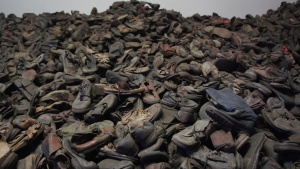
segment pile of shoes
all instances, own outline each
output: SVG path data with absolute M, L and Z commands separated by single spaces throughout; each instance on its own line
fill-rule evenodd
M 0 13 L 0 169 L 34 169 L 38 168 L 71 169 L 136 169 L 141 168 L 152 169 L 191 168 L 232 169 L 291 169 L 300 168 L 300 21 L 300 1 L 293 3 L 282 2 L 278 10 L 268 10 L 266 14 L 259 16 L 246 15 L 245 19 L 234 17 L 230 20 L 219 16 L 215 13 L 211 16 L 202 16 L 198 14 L 185 18 L 178 12 L 172 10 L 160 9 L 160 5 L 142 1 L 131 0 L 114 2 L 108 10 L 100 13 L 94 7 L 89 15 L 74 11 L 70 14 L 65 12 L 34 14 L 25 12 L 22 17 Z

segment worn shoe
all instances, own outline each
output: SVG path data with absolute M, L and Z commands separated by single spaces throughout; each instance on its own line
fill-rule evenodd
M 117 96 L 113 94 L 110 94 L 106 96 L 98 103 L 92 108 L 91 109 L 85 116 L 85 121 L 91 122 L 89 123 L 100 121 L 103 116 L 104 115 L 116 106 L 117 102 Z
M 300 122 L 285 108 L 284 103 L 283 101 L 278 98 L 270 97 L 267 101 L 267 105 L 270 110 L 264 109 L 263 108 L 262 113 L 263 117 L 268 124 L 274 129 L 278 132 L 288 135 L 297 134 L 299 134 Z
M 61 139 L 54 133 L 49 133 L 47 137 L 46 137 L 42 143 L 41 150 L 42 148 L 43 153 L 47 159 L 50 159 L 53 154 L 57 151 L 62 148 L 61 141 Z
M 3 141 L 7 141 L 13 129 L 13 125 L 11 123 L 7 122 L 6 123 L 4 122 L 0 122 L 0 140 Z
M 288 138 L 290 139 L 281 143 L 275 143 L 274 146 L 274 151 L 281 154 L 290 153 L 300 153 L 300 135 L 298 134 L 294 134 L 296 135 L 292 135 Z
M 139 150 L 139 148 L 137 144 L 135 142 L 130 133 L 128 133 L 124 138 L 120 138 L 114 141 L 114 145 L 116 149 L 117 152 L 121 154 L 123 154 L 134 157 L 138 154 Z
M 92 100 L 95 95 L 94 91 L 94 87 L 92 83 L 91 82 L 87 80 L 83 80 L 79 87 L 79 91 L 77 96 L 72 105 L 72 111 L 75 113 L 82 113 L 86 112 L 90 110 L 90 105 L 91 107 Z
M 123 124 L 127 124 L 131 122 L 143 121 L 147 121 L 152 122 L 159 118 L 161 114 L 162 108 L 161 104 L 157 103 L 150 106 L 150 107 L 144 110 L 134 110 L 129 112 L 123 116 L 121 121 Z
M 198 148 L 193 150 L 194 151 L 188 150 L 187 152 L 188 156 L 195 159 L 203 164 L 205 164 L 211 168 L 218 168 L 237 169 L 237 168 L 241 169 L 243 168 L 243 164 L 241 162 L 241 158 L 242 158 L 237 152 L 236 155 L 232 153 L 227 153 L 220 151 L 213 151 L 206 147 L 206 146 L 203 145 Z
M 40 123 L 35 123 L 25 131 L 24 131 L 18 135 L 10 142 L 9 143 L 10 146 L 12 151 L 16 151 L 24 147 L 31 142 L 42 133 L 44 129 L 44 125 Z
M 229 153 L 234 152 L 235 148 L 234 147 L 234 142 L 233 137 L 230 131 L 227 131 L 227 132 L 223 130 L 218 130 L 214 132 L 210 135 L 210 136 L 212 143 L 214 147 L 217 151 L 222 151 L 227 152 Z
M 16 166 L 18 159 L 18 155 L 16 153 L 12 152 L 8 143 L 4 141 L 0 141 L 0 148 L 1 152 L 0 157 L 0 168 L 3 169 L 7 169 L 14 168 Z
M 118 161 L 120 160 L 109 159 L 105 159 L 101 161 L 97 164 L 99 168 L 100 169 L 106 169 L 110 168 L 119 169 L 135 169 L 135 164 L 134 166 L 133 162 L 124 160 Z
M 106 144 L 114 135 L 114 126 L 112 122 L 108 120 L 104 120 L 104 121 L 91 124 L 92 125 L 87 126 L 87 131 L 77 132 L 71 137 L 71 146 L 73 150 L 79 153 L 83 153 L 85 154 L 95 150 L 96 149 L 100 146 Z
M 34 94 L 34 93 L 38 88 L 33 82 L 27 79 L 24 79 L 20 78 L 14 81 L 14 83 L 15 85 L 28 100 L 31 100 Z
M 212 133 L 214 129 L 212 124 L 210 120 L 204 119 L 206 120 L 199 120 L 194 123 L 194 125 L 190 126 L 179 132 L 173 135 L 172 140 L 176 145 L 182 148 L 187 149 L 194 147 L 200 143 L 200 141 L 207 137 Z
M 155 88 L 151 83 L 147 82 L 140 84 L 142 85 L 140 86 L 145 88 L 143 99 L 142 97 L 144 103 L 148 104 L 152 104 L 159 103 L 160 101 L 160 97 Z
M 254 91 L 249 94 L 249 95 L 244 98 L 245 101 L 254 111 L 259 109 L 263 107 L 265 104 L 264 100 L 263 102 L 264 97 L 263 96 L 259 91 L 255 90 Z
M 209 96 L 217 103 L 219 107 L 223 109 L 223 110 L 211 107 L 207 108 L 206 112 L 212 119 L 221 124 L 224 124 L 237 131 L 243 131 L 247 133 L 249 133 L 253 128 L 255 122 L 257 118 L 257 116 L 254 112 L 245 102 L 241 97 L 235 94 L 229 89 L 216 90 L 214 89 L 207 89 L 206 91 Z M 228 100 L 228 97 L 232 99 Z
M 64 138 L 62 141 L 62 145 L 63 147 L 71 158 L 71 164 L 74 169 L 80 169 L 84 168 L 89 169 L 98 169 L 98 168 L 97 164 L 91 161 L 88 161 L 83 158 L 78 154 L 71 148 L 71 142 L 70 142 L 69 138 Z
M 265 141 L 266 141 L 266 137 L 264 133 L 258 133 L 252 136 L 251 136 L 247 143 L 250 144 L 246 147 L 248 147 L 248 151 L 247 149 L 246 153 L 243 158 L 244 163 L 244 167 L 247 168 L 252 169 L 256 169 L 258 165 L 259 158 L 260 152 Z
M 19 115 L 21 116 L 16 116 L 14 120 L 13 119 L 12 123 L 14 126 L 19 128 L 23 130 L 26 130 L 31 126 L 36 123 L 36 120 L 28 116 L 24 115 Z
M 153 125 L 152 123 L 146 121 L 144 122 L 143 122 L 136 124 L 135 128 L 131 129 L 133 132 L 134 137 L 137 143 L 139 143 L 143 148 L 147 148 L 154 144 L 157 140 L 159 137 L 163 137 L 165 135 L 165 131 L 161 126 L 157 125 Z

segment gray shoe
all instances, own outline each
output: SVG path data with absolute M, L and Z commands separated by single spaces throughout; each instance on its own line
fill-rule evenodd
M 117 103 L 117 96 L 113 94 L 110 94 L 106 96 L 97 104 L 85 115 L 85 121 L 87 121 L 91 123 L 99 121 L 101 121 L 101 120 L 105 114 L 105 113 L 109 112 L 113 107 L 114 109 Z
M 160 136 L 161 137 L 165 135 L 165 130 L 161 127 L 158 125 L 154 125 L 151 123 L 146 121 L 141 124 L 138 124 L 133 130 L 134 137 L 137 143 L 139 143 L 143 148 L 147 148 L 154 144 Z
M 201 163 L 214 169 L 219 169 L 223 168 L 230 169 L 242 169 L 242 164 L 240 163 L 241 159 L 240 155 L 237 152 L 236 155 L 232 153 L 227 153 L 220 151 L 213 151 L 206 147 L 206 146 L 203 145 L 196 149 L 193 149 L 193 151 L 186 151 L 189 157 L 195 159 Z
M 71 74 L 75 74 L 77 73 L 77 69 L 78 69 L 75 63 L 77 62 L 78 65 L 79 61 L 77 57 L 76 59 L 76 56 L 69 51 L 65 50 L 64 52 L 63 50 L 58 52 L 60 52 L 60 61 L 62 62 L 64 69 L 64 73 Z
M 270 97 L 267 101 L 267 105 L 270 110 L 267 109 L 263 109 L 262 112 L 263 117 L 268 124 L 279 133 L 287 135 L 298 134 L 300 133 L 300 121 L 295 118 L 284 106 L 284 102 L 280 100 L 279 99 L 279 98 Z
M 94 91 L 94 87 L 92 83 L 88 80 L 83 80 L 79 87 L 79 91 L 77 96 L 72 105 L 72 111 L 75 113 L 82 113 L 86 112 L 90 110 L 90 105 L 91 107 L 92 100 L 95 95 Z
M 176 116 L 175 116 L 180 122 L 186 124 L 184 123 L 189 123 L 191 124 L 195 122 L 197 118 L 197 114 L 196 111 L 198 108 L 198 104 L 191 100 L 182 98 L 184 99 L 181 100 L 181 104 L 185 106 L 181 106 L 181 107 Z
M 214 129 L 213 130 L 212 124 L 210 120 L 199 120 L 195 122 L 194 125 L 190 126 L 179 132 L 173 135 L 172 140 L 176 145 L 184 149 L 189 149 L 201 143 L 200 141 L 206 138 L 212 133 Z
M 141 157 L 145 155 L 150 152 L 154 151 L 158 151 L 161 147 L 163 143 L 165 140 L 161 138 L 158 138 L 157 142 L 151 146 L 145 149 L 144 149 L 138 153 L 138 157 Z
M 214 104 L 210 101 L 209 101 L 205 103 L 201 106 L 201 107 L 198 113 L 198 115 L 200 118 L 201 119 L 207 119 L 213 121 L 213 119 L 205 112 L 208 110 L 215 108 Z
M 100 169 L 135 169 L 135 164 L 134 166 L 133 162 L 124 160 L 119 161 L 121 160 L 107 159 L 105 159 L 101 161 L 97 164 L 99 168 Z
M 124 138 L 120 138 L 114 141 L 114 145 L 116 149 L 117 152 L 121 154 L 123 154 L 134 157 L 138 154 L 139 150 L 139 148 L 137 144 L 135 142 L 130 133 L 128 133 Z
M 92 161 L 88 161 L 83 158 L 78 154 L 71 148 L 71 140 L 70 142 L 69 138 L 64 138 L 62 141 L 62 145 L 63 147 L 71 158 L 71 163 L 73 168 L 76 169 L 98 169 L 98 168 L 97 164 Z
M 123 43 L 119 42 L 116 42 L 110 46 L 109 49 L 109 58 L 112 60 L 116 60 L 124 54 L 124 47 Z

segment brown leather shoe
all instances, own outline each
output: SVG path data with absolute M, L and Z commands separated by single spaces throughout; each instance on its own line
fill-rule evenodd
M 176 54 L 176 48 L 173 48 L 168 45 L 168 44 L 164 44 L 160 46 L 160 51 L 163 55 L 168 57 L 169 56 Z
M 240 133 L 235 141 L 234 145 L 235 143 L 235 146 L 236 150 L 240 150 L 246 143 L 249 138 L 250 137 L 246 134 L 242 134 L 244 133 L 241 134 Z
M 36 85 L 31 81 L 27 79 L 24 79 L 20 78 L 14 81 L 14 83 L 15 85 L 28 100 L 31 100 L 33 96 L 35 91 L 38 89 Z
M 69 138 L 64 138 L 62 141 L 62 145 L 64 149 L 71 158 L 71 164 L 74 169 L 80 169 L 84 168 L 89 169 L 98 169 L 98 168 L 97 164 L 92 161 L 88 161 L 80 156 L 80 155 L 75 152 L 71 147 L 71 140 L 70 142 Z
M 10 142 L 9 143 L 11 147 L 12 151 L 16 151 L 24 147 L 29 143 L 33 141 L 39 134 L 41 134 L 44 129 L 44 125 L 40 123 L 35 123 L 25 131 L 22 132 L 18 135 Z
M 218 130 L 214 132 L 210 135 L 210 137 L 214 147 L 216 150 L 220 150 L 226 152 L 234 152 L 235 148 L 234 147 L 234 141 L 232 135 L 230 131 L 227 132 L 223 130 Z
M 83 139 L 85 135 L 88 136 L 91 134 L 89 132 L 75 133 L 72 137 L 71 142 L 72 142 L 71 146 L 73 150 L 79 153 L 88 153 L 95 150 L 96 149 L 100 146 L 103 145 L 109 141 L 114 135 L 114 129 L 113 124 L 111 121 L 107 121 L 106 119 L 106 121 L 95 123 L 87 127 L 91 128 L 98 129 L 102 131 L 94 137 L 89 140 L 85 141 L 87 142 L 82 142 L 84 141 Z
M 16 116 L 12 122 L 12 124 L 16 127 L 18 127 L 22 129 L 22 130 L 26 130 L 31 126 L 36 123 L 36 120 L 28 116 L 24 115 L 19 115 L 21 116 Z
M 42 143 L 41 150 L 42 148 L 43 154 L 47 157 L 45 158 L 50 159 L 53 154 L 58 150 L 62 148 L 61 141 L 61 139 L 54 133 L 49 133 L 47 137 L 46 137 Z
M 244 98 L 245 102 L 254 110 L 257 110 L 261 108 L 265 105 L 265 102 L 263 101 L 264 97 L 263 96 L 258 90 L 254 90 L 254 91 L 249 94 L 249 95 Z
M 160 97 L 155 88 L 152 84 L 148 82 L 143 82 L 145 83 L 142 83 L 140 87 L 144 87 L 145 89 L 143 98 L 143 102 L 147 104 L 152 104 L 159 103 L 160 101 Z
M 144 92 L 145 90 L 145 88 L 144 87 L 140 87 L 135 89 L 123 89 L 121 84 L 109 85 L 104 85 L 100 84 L 102 85 L 96 85 L 97 88 L 101 88 L 98 90 L 104 90 L 102 91 L 106 94 L 110 94 L 127 95 L 131 95 Z
M 121 121 L 123 124 L 127 124 L 131 122 L 142 121 L 147 121 L 152 122 L 156 120 L 161 114 L 162 108 L 161 104 L 157 103 L 150 106 L 150 107 L 144 110 L 134 110 L 129 112 L 123 116 Z

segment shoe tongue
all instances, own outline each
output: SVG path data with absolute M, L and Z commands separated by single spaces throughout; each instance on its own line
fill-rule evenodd
M 82 101 L 88 100 L 90 98 L 90 94 L 91 94 L 88 89 L 88 85 L 86 83 L 82 83 L 79 87 L 80 99 Z

